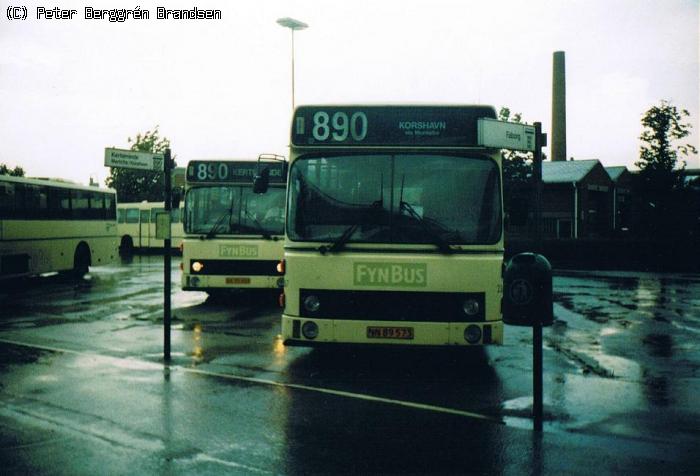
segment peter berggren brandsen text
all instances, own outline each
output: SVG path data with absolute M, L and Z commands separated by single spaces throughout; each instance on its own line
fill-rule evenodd
M 132 9 L 108 9 L 89 7 L 84 7 L 83 12 L 83 19 L 88 20 L 105 20 L 111 22 L 124 22 L 134 20 L 147 20 L 151 19 L 151 12 L 147 9 L 143 9 L 139 6 Z M 157 7 L 156 12 L 155 19 L 160 20 L 219 20 L 223 17 L 220 9 L 202 9 L 195 7 L 188 9 L 171 9 L 163 7 Z M 57 7 L 50 8 L 42 7 L 36 7 L 36 19 L 41 20 L 71 20 L 79 18 L 77 9 L 64 9 Z

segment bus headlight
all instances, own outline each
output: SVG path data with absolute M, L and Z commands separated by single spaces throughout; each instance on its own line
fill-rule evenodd
M 191 267 L 193 272 L 200 272 L 204 267 L 203 263 L 202 263 L 198 261 L 194 261 L 193 263 L 192 261 Z
M 320 302 L 319 298 L 315 295 L 309 295 L 304 299 L 303 303 L 304 307 L 308 312 L 313 313 L 317 312 L 320 307 Z
M 314 339 L 318 336 L 319 330 L 318 326 L 315 322 L 311 321 L 306 321 L 302 326 L 302 333 L 305 338 L 310 339 Z
M 469 298 L 464 301 L 463 305 L 463 309 L 464 313 L 468 316 L 474 316 L 478 314 L 479 310 L 479 302 L 473 298 Z
M 475 344 L 479 342 L 481 338 L 482 332 L 480 327 L 476 325 L 470 325 L 466 327 L 464 333 L 464 337 L 467 342 L 471 344 Z

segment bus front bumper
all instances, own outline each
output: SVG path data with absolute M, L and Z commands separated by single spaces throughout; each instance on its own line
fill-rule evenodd
M 282 314 L 282 333 L 284 344 L 291 346 L 314 346 L 326 344 L 350 344 L 424 346 L 454 346 L 499 345 L 503 343 L 503 321 L 459 322 L 455 323 L 435 322 L 359 321 L 355 320 L 313 319 Z
M 281 289 L 283 285 L 283 278 L 279 276 L 235 276 L 201 275 L 195 276 L 184 273 L 182 276 L 182 289 L 186 291 L 204 291 L 214 289 L 218 289 L 222 290 L 229 289 Z

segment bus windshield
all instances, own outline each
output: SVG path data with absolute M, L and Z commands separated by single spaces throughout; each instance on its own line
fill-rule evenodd
M 211 237 L 218 235 L 244 235 L 259 234 L 264 236 L 284 234 L 284 207 L 285 189 L 280 187 L 270 187 L 266 194 L 254 194 L 250 186 L 202 186 L 193 188 L 188 191 L 185 200 L 185 211 L 186 215 L 185 232 L 194 234 L 201 233 Z
M 441 248 L 448 244 L 492 244 L 499 241 L 501 234 L 501 196 L 498 166 L 493 160 L 484 157 L 428 154 L 366 155 L 334 155 L 301 157 L 295 161 L 290 172 L 290 191 L 288 237 L 295 241 L 327 241 L 339 245 L 346 242 L 363 243 L 434 244 Z

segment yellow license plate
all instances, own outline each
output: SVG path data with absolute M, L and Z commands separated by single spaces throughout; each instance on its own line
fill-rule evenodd
M 414 338 L 414 329 L 411 327 L 367 327 L 367 338 L 392 339 L 401 339 L 410 340 Z

